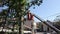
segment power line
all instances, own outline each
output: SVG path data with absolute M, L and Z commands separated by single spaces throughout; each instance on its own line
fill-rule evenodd
M 52 15 L 45 17 L 48 18 L 54 16 L 58 16 L 60 13 L 56 13 Z

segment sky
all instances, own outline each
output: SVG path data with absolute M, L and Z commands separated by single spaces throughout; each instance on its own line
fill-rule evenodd
M 2 10 L 8 9 L 8 7 L 4 5 L 3 7 L 0 7 L 0 12 L 2 12 Z
M 35 5 L 37 6 L 32 6 L 29 10 L 33 13 L 37 15 L 41 18 L 45 20 L 49 20 L 52 21 L 57 17 L 55 16 L 60 15 L 60 0 L 43 0 L 43 3 L 39 6 Z M 4 7 L 0 7 L 0 11 L 2 11 L 2 9 L 8 8 L 5 6 Z M 38 23 L 38 21 L 35 17 L 35 21 L 37 21 Z M 35 9 L 32 8 L 35 7 Z
M 60 15 L 60 0 L 43 0 L 43 3 L 39 6 L 35 6 L 35 9 L 33 9 L 33 5 L 30 9 L 30 11 L 35 14 L 39 16 L 41 18 L 45 20 L 49 20 L 52 21 L 57 17 L 55 16 Z M 38 21 L 36 18 L 35 21 Z

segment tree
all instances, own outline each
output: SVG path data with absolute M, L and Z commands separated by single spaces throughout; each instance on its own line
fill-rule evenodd
M 3 3 L 2 6 L 5 5 L 9 7 L 7 13 L 7 16 L 5 17 L 14 18 L 20 17 L 19 18 L 20 21 L 18 22 L 19 28 L 19 34 L 21 34 L 21 30 L 20 32 L 21 28 L 21 26 L 20 28 L 22 20 L 20 19 L 26 15 L 28 9 L 33 5 L 39 5 L 37 6 L 41 5 L 42 1 L 43 0 L 2 0 Z M 16 13 L 17 16 L 15 16 L 15 14 Z M 11 16 L 8 15 L 9 13 Z M 13 12 L 15 11 L 15 13 Z M 10 13 L 10 12 L 11 12 L 12 13 Z M 14 13 L 14 14 L 13 15 L 13 13 Z
M 60 16 L 59 15 L 55 18 L 54 22 L 55 20 L 54 25 L 54 26 L 60 30 Z
M 0 18 L 4 21 L 6 17 L 7 13 L 6 10 L 2 10 L 4 11 L 0 13 Z M 2 24 L 6 24 L 4 22 Z M 6 25 L 4 25 L 4 26 L 5 26 Z
M 43 29 L 43 26 L 41 22 L 40 22 L 38 23 L 37 24 L 37 29 L 38 27 L 37 31 L 40 32 L 41 31 L 42 33 Z

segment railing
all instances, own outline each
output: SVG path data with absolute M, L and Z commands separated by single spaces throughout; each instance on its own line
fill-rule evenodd
M 54 26 L 45 21 L 36 15 L 34 14 L 33 13 L 34 17 L 35 17 L 43 23 L 47 25 L 49 27 L 55 31 L 59 34 L 60 34 L 60 30 L 58 29 Z

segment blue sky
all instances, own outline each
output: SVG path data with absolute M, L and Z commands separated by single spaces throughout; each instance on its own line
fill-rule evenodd
M 34 6 L 37 8 L 33 9 L 33 5 L 30 9 L 33 14 L 34 13 L 40 17 L 45 20 L 49 20 L 52 21 L 57 17 L 55 16 L 60 15 L 60 0 L 43 0 L 43 3 L 39 6 Z M 35 18 L 35 20 L 36 20 L 36 19 Z M 38 21 L 38 20 L 37 19 L 37 21 Z
M 42 19 L 47 20 L 53 21 L 56 17 L 58 15 L 60 15 L 60 0 L 43 0 L 43 3 L 39 6 L 35 6 L 35 9 L 33 9 L 33 5 L 30 9 L 30 11 L 35 14 L 42 18 Z M 0 7 L 0 11 L 2 11 L 2 9 L 8 8 L 5 6 L 4 7 Z M 35 21 L 37 20 L 38 21 L 36 18 Z
M 3 10 L 7 9 L 8 7 L 4 5 L 3 7 L 0 7 L 0 12 Z

